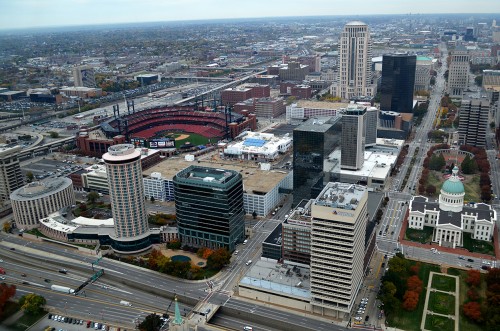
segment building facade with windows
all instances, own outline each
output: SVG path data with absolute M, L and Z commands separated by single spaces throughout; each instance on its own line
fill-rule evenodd
M 243 241 L 245 237 L 245 231 L 243 201 L 243 186 L 242 175 L 236 171 L 197 166 L 190 166 L 175 175 L 173 180 L 174 184 L 176 213 L 180 239 L 183 245 L 195 247 L 206 247 L 213 249 L 225 247 L 232 252 L 238 243 Z
M 324 118 L 311 118 L 298 127 L 294 129 L 293 134 L 293 205 L 298 204 L 301 200 L 315 198 L 323 188 L 326 182 L 339 178 L 340 174 L 340 160 L 336 159 L 326 163 L 326 161 L 331 153 L 336 150 L 340 150 L 341 146 L 342 121 L 341 117 L 326 117 Z
M 38 227 L 40 220 L 57 211 L 66 207 L 70 207 L 75 205 L 75 197 L 72 182 L 69 178 L 61 177 L 51 181 L 41 182 L 33 182 L 19 188 L 10 194 L 10 199 L 12 204 L 13 214 L 16 225 L 19 229 L 30 229 Z
M 465 188 L 458 175 L 458 168 L 455 167 L 450 178 L 443 183 L 440 193 L 438 201 L 430 201 L 428 198 L 420 196 L 413 197 L 410 203 L 408 221 L 408 228 L 422 230 L 426 226 L 434 228 L 433 236 L 432 240 L 441 246 L 452 247 L 454 248 L 463 246 L 464 236 L 466 234 L 470 235 L 472 239 L 488 241 L 492 240 L 497 217 L 496 211 L 489 205 L 481 203 L 464 205 Z
M 144 191 L 141 162 L 141 153 L 131 144 L 112 145 L 103 157 L 106 167 L 110 199 L 114 224 L 115 234 L 110 236 L 112 240 L 111 244 L 113 249 L 118 252 L 140 252 L 149 249 L 151 246 L 150 234 L 144 196 Z
M 459 125 L 458 129 L 459 137 L 459 143 L 463 145 L 469 145 L 479 147 L 486 147 L 486 134 L 488 131 L 488 125 L 490 102 L 485 98 L 479 99 L 463 100 L 460 107 L 459 114 Z
M 312 223 L 311 230 L 311 261 L 310 265 L 311 299 L 312 312 L 317 314 L 331 316 L 337 318 L 343 318 L 345 314 L 349 314 L 354 306 L 356 296 L 362 284 L 364 273 L 363 269 L 365 253 L 365 244 L 366 228 L 368 219 L 367 206 L 368 192 L 365 186 L 335 182 L 330 182 L 313 202 L 311 208 Z
M 470 60 L 470 56 L 466 48 L 462 45 L 457 45 L 456 49 L 451 52 L 451 59 L 449 68 L 448 85 L 448 93 L 450 97 L 455 98 L 462 98 L 464 92 L 467 88 L 469 82 Z
M 416 62 L 416 56 L 405 53 L 397 53 L 395 54 L 388 54 L 383 56 L 382 73 L 381 90 L 380 109 L 386 111 L 390 111 L 402 113 L 413 113 L 413 98 L 415 78 Z
M 17 146 L 13 148 L 0 148 L 0 201 L 7 200 L 12 192 L 24 185 L 24 180 L 23 175 L 21 171 L 18 156 L 18 154 L 22 147 Z
M 335 95 L 340 97 L 345 100 L 350 100 L 354 97 L 361 96 L 373 96 L 375 91 L 371 83 L 372 76 L 371 67 L 371 61 L 372 45 L 369 28 L 365 23 L 358 21 L 354 21 L 346 24 L 340 38 L 339 45 L 339 78 L 332 91 Z
M 357 170 L 362 168 L 364 160 L 365 141 L 366 137 L 365 117 L 367 110 L 366 106 L 354 104 L 350 104 L 342 115 L 342 128 L 341 161 L 341 168 L 349 170 Z

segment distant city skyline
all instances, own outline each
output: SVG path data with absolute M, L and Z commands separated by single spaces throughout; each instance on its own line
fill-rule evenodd
M 354 3 L 341 1 L 323 0 L 311 0 L 306 2 L 302 0 L 282 0 L 268 1 L 258 0 L 250 1 L 216 0 L 106 0 L 0 0 L 0 30 L 41 27 L 151 22 L 218 19 L 302 16 L 339 15 L 351 16 L 389 14 L 482 13 L 500 13 L 500 2 L 496 0 L 483 0 L 472 2 L 468 0 L 444 0 L 440 1 L 426 0 L 420 0 L 417 7 L 414 2 L 406 0 L 387 0 L 383 2 L 367 0 L 359 0 Z

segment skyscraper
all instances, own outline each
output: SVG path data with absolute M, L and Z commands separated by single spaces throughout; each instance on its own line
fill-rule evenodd
M 236 243 L 244 241 L 245 231 L 243 201 L 243 186 L 242 175 L 237 171 L 197 166 L 191 166 L 176 174 L 173 179 L 177 222 L 182 244 L 194 247 L 207 247 L 213 249 L 225 247 L 231 251 L 235 249 Z
M 311 302 L 313 313 L 341 318 L 345 313 L 349 313 L 354 305 L 356 296 L 362 283 L 365 246 L 365 237 L 367 221 L 367 205 L 368 193 L 366 187 L 354 184 L 336 183 L 328 183 L 313 203 L 311 207 L 312 224 L 311 231 L 311 262 L 310 266 L 311 274 Z
M 18 156 L 18 154 L 22 147 L 15 147 L 13 148 L 5 148 L 0 151 L 0 201 L 8 199 L 11 193 L 24 185 L 24 180 L 23 175 L 21 171 Z
M 111 244 L 114 250 L 120 252 L 138 252 L 147 249 L 151 246 L 149 227 L 145 204 L 141 162 L 141 156 L 140 152 L 136 150 L 132 144 L 120 144 L 109 147 L 108 152 L 103 155 L 103 159 L 106 165 L 108 183 L 114 223 L 115 234 Z
M 376 144 L 377 135 L 378 115 L 378 109 L 375 107 L 368 107 L 367 110 L 365 117 L 365 147 L 375 146 Z
M 350 104 L 344 112 L 342 116 L 342 123 L 341 166 L 342 169 L 355 170 L 361 169 L 363 165 L 364 161 L 365 137 L 366 132 L 365 125 L 366 106 L 355 104 Z
M 459 134 L 459 143 L 479 147 L 486 147 L 486 133 L 488 129 L 489 104 L 489 100 L 482 98 L 484 99 L 463 100 L 460 107 L 459 116 L 459 126 L 458 130 Z
M 449 68 L 448 83 L 448 93 L 450 97 L 458 98 L 462 98 L 464 92 L 468 85 L 468 81 L 470 66 L 470 56 L 467 50 L 463 45 L 459 44 L 451 54 L 451 59 Z
M 374 88 L 371 84 L 372 75 L 371 70 L 371 53 L 372 45 L 370 37 L 370 32 L 368 27 L 365 23 L 358 21 L 354 21 L 346 24 L 340 38 L 339 45 L 339 66 L 338 70 L 339 78 L 337 84 L 334 88 L 335 95 L 348 100 L 356 96 L 374 96 Z
M 413 113 L 413 96 L 415 79 L 416 63 L 416 56 L 405 53 L 397 53 L 395 54 L 383 55 L 382 70 L 381 97 L 380 108 L 385 111 L 390 111 L 402 113 Z
M 338 153 L 338 157 L 330 162 L 324 162 L 334 150 L 340 150 L 341 140 L 341 117 L 312 118 L 293 130 L 293 204 L 296 205 L 303 199 L 310 199 L 316 197 L 319 192 L 323 189 L 325 183 L 331 180 L 338 179 L 340 172 L 340 153 Z

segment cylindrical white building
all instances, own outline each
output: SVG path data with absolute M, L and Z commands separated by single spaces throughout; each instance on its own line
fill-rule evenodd
M 48 182 L 36 182 L 30 183 L 18 189 L 11 193 L 10 198 L 12 205 L 13 213 L 16 224 L 19 229 L 30 229 L 38 227 L 40 220 L 57 211 L 65 207 L 71 206 L 75 204 L 75 198 L 72 181 L 68 178 L 58 178 Z
M 102 157 L 106 165 L 111 205 L 116 237 L 111 239 L 113 240 L 112 246 L 115 251 L 124 252 L 135 252 L 145 250 L 151 246 L 149 235 L 148 220 L 145 205 L 143 180 L 142 176 L 141 157 L 140 152 L 136 150 L 132 144 L 118 144 L 110 147 L 107 152 Z

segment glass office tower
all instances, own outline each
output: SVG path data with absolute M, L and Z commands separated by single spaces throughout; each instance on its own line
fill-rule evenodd
M 242 175 L 236 171 L 197 166 L 191 166 L 176 174 L 173 179 L 177 222 L 182 244 L 194 247 L 207 247 L 213 249 L 225 247 L 233 251 L 237 243 L 243 241 L 245 236 L 244 229 L 243 186 Z
M 315 197 L 320 193 L 323 188 L 325 183 L 339 179 L 340 173 L 340 156 L 341 134 L 341 118 L 337 117 L 331 118 L 328 117 L 324 118 L 312 118 L 302 124 L 293 131 L 293 190 L 293 204 L 296 205 L 303 199 L 307 200 Z
M 397 53 L 393 54 L 383 55 L 381 91 L 381 96 L 380 109 L 384 111 L 391 111 L 401 113 L 413 113 L 413 96 L 415 79 L 416 63 L 416 56 L 405 53 Z

